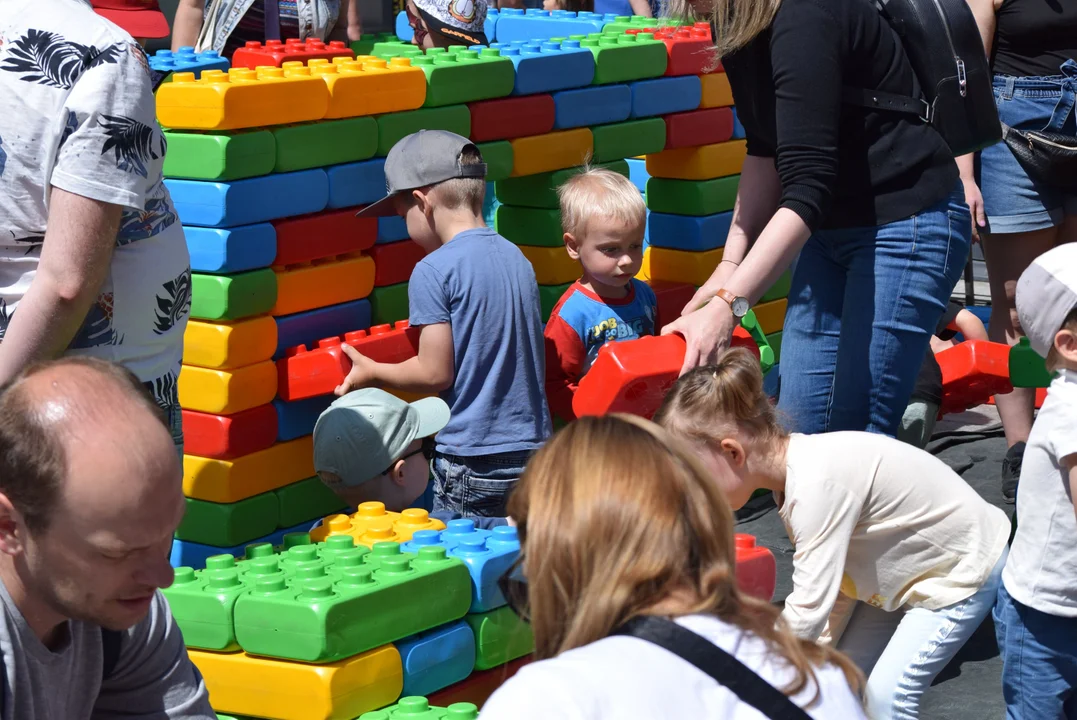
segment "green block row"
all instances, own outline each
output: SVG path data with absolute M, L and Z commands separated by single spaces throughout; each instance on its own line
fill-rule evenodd
M 777 331 L 766 336 L 768 342 L 773 351 L 774 359 L 775 364 L 780 363 L 780 359 L 782 338 L 782 331 Z
M 495 183 L 495 190 L 498 201 L 505 204 L 525 207 L 559 209 L 557 189 L 570 178 L 582 171 L 584 167 L 574 167 L 566 169 L 526 176 L 503 179 Z M 607 169 L 629 177 L 630 171 L 626 160 L 615 160 L 610 162 L 596 163 L 596 167 Z
M 453 105 L 448 107 L 425 108 L 377 116 L 376 120 L 378 128 L 378 156 L 386 156 L 391 148 L 403 137 L 423 129 L 437 129 L 449 131 L 466 137 L 470 135 L 471 124 L 470 111 L 465 105 Z
M 698 216 L 710 215 L 733 210 L 740 176 L 736 175 L 703 181 L 657 178 L 648 178 L 646 186 L 646 196 L 648 208 L 653 212 Z
M 560 211 L 556 209 L 521 207 L 503 204 L 497 207 L 495 218 L 495 228 L 499 234 L 515 244 L 528 246 L 551 247 L 559 247 L 564 245 Z
M 763 303 L 779 299 L 788 297 L 791 286 L 791 279 L 792 277 L 791 270 L 786 270 L 772 286 L 760 298 L 759 303 Z
M 277 283 L 275 274 L 269 267 L 257 270 L 229 275 L 209 275 L 192 273 L 192 293 L 191 318 L 205 320 L 234 320 L 268 312 L 274 307 L 277 297 Z
M 666 124 L 663 118 L 655 117 L 593 127 L 593 159 L 597 162 L 604 162 L 660 152 L 666 147 Z
M 541 313 L 543 322 L 547 321 L 557 303 L 572 284 L 572 283 L 558 285 L 539 285 L 539 293 Z
M 691 21 L 687 20 L 665 17 L 658 19 L 651 17 L 634 15 L 630 17 L 621 17 L 614 21 L 603 26 L 603 33 L 621 34 L 630 29 L 644 29 L 668 26 L 680 26 L 691 25 Z
M 478 671 L 500 666 L 534 651 L 534 637 L 530 625 L 522 621 L 512 609 L 507 606 L 503 606 L 495 610 L 484 613 L 468 614 L 465 619 L 474 632 L 476 640 L 476 660 L 474 669 Z
M 487 48 L 477 51 L 458 44 L 447 48 L 430 48 L 424 52 L 410 43 L 385 41 L 374 43 L 371 49 L 373 55 L 386 59 L 394 57 L 409 57 L 412 65 L 423 70 L 427 78 L 427 89 L 424 107 L 430 108 L 471 102 L 507 96 L 511 93 L 515 82 L 515 67 L 510 59 L 501 57 L 498 49 Z
M 366 713 L 360 716 L 358 720 L 476 720 L 478 716 L 478 709 L 476 705 L 464 702 L 451 704 L 446 708 L 431 706 L 426 698 L 420 697 L 403 697 L 396 704 L 383 709 Z
M 274 172 L 282 173 L 337 164 L 361 161 L 373 157 L 378 149 L 378 125 L 373 117 L 356 117 L 285 126 L 272 129 L 276 142 L 276 161 Z
M 591 50 L 595 58 L 595 72 L 593 84 L 624 83 L 647 78 L 662 76 L 666 70 L 668 59 L 666 45 L 648 32 L 634 35 L 594 33 L 592 34 L 571 36 L 570 39 L 579 40 L 581 47 Z
M 398 43 L 402 41 L 393 33 L 385 32 L 371 33 L 361 35 L 360 40 L 351 42 L 349 47 L 354 52 L 357 57 L 373 55 L 374 46 L 378 43 Z
M 504 180 L 511 175 L 514 162 L 514 153 L 512 144 L 508 141 L 491 141 L 493 142 L 480 143 L 476 146 L 479 150 L 487 167 L 486 182 L 495 182 Z
M 374 288 L 369 298 L 371 305 L 373 325 L 393 323 L 399 320 L 407 319 L 409 315 L 408 282 L 398 284 Z

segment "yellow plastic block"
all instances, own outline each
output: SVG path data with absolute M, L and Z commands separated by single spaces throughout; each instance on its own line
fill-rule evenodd
M 183 487 L 186 497 L 218 503 L 233 503 L 314 476 L 312 436 L 305 436 L 294 440 L 276 444 L 266 449 L 230 460 L 219 460 L 190 455 L 184 455 L 184 474 Z
M 723 248 L 719 248 L 703 252 L 696 252 L 650 247 L 646 255 L 640 272 L 653 281 L 667 281 L 691 284 L 699 287 L 704 284 L 721 261 Z
M 644 250 L 643 261 L 640 269 L 636 274 L 635 278 L 643 282 L 648 283 L 650 282 L 650 256 L 651 248 L 649 247 Z
M 327 517 L 319 527 L 311 531 L 311 539 L 316 542 L 320 542 L 333 535 L 351 535 L 357 543 L 370 547 L 377 542 L 395 542 L 402 543 L 411 540 L 414 533 L 420 530 L 441 530 L 446 527 L 442 522 L 429 516 L 426 510 L 416 508 L 407 509 L 400 513 L 386 511 L 383 502 L 367 502 L 359 505 L 356 512 L 350 515 L 339 514 Z
M 183 360 L 185 364 L 206 368 L 226 369 L 243 367 L 271 359 L 276 349 L 277 341 L 277 325 L 271 316 L 260 316 L 231 323 L 223 322 L 213 323 L 194 320 L 189 321 L 184 337 Z
M 326 82 L 330 94 L 326 119 L 344 118 L 410 110 L 421 107 L 426 98 L 427 82 L 425 74 L 421 69 L 412 66 L 409 58 L 400 57 L 389 60 L 367 56 L 361 56 L 354 60 L 345 57 L 337 58 L 331 63 L 326 59 L 308 60 L 309 74 Z M 303 73 L 304 64 L 295 61 L 282 64 L 286 77 Z
M 578 262 L 570 257 L 564 247 L 518 246 L 525 256 L 532 264 L 538 285 L 558 285 L 573 282 L 581 276 L 581 268 Z
M 515 139 L 510 141 L 513 148 L 513 165 L 512 176 L 522 176 L 553 171 L 583 165 L 589 158 L 593 150 L 593 134 L 588 127 L 571 129 Z
M 746 140 L 733 140 L 726 142 L 667 150 L 647 156 L 646 167 L 648 173 L 653 177 L 692 180 L 705 180 L 739 174 L 746 154 Z
M 765 335 L 783 330 L 788 301 L 784 298 L 758 305 L 753 308 L 753 309 L 760 326 Z
M 729 81 L 725 72 L 700 75 L 702 86 L 702 98 L 700 108 L 725 107 L 735 105 Z
M 275 316 L 296 313 L 359 299 L 368 296 L 374 287 L 375 263 L 370 256 L 352 254 L 331 258 L 319 259 L 310 263 L 273 268 L 277 276 L 277 301 L 270 313 Z
M 328 110 L 329 92 L 325 82 L 308 74 L 285 77 L 282 68 L 260 67 L 257 71 L 245 68 L 232 68 L 227 74 L 218 70 L 205 70 L 197 81 L 192 73 L 174 73 L 172 83 L 163 83 L 157 92 L 157 116 L 160 124 L 173 129 L 227 130 L 310 121 L 323 118 Z
M 225 370 L 182 365 L 178 385 L 180 405 L 185 409 L 215 414 L 231 414 L 269 403 L 277 394 L 277 369 L 272 361 L 268 360 L 251 365 Z
M 214 709 L 218 712 L 285 720 L 349 720 L 392 703 L 400 696 L 403 684 L 402 660 L 395 646 L 387 645 L 332 663 L 317 665 L 251 656 L 245 653 L 216 653 L 189 649 L 189 656 L 204 678 Z

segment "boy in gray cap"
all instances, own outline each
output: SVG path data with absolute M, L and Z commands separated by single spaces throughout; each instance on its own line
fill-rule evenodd
M 336 391 L 339 396 L 360 387 L 377 386 L 421 394 L 439 393 L 451 410 L 451 418 L 437 435 L 432 467 L 435 483 L 434 511 L 452 511 L 465 516 L 504 517 L 507 496 L 517 482 L 531 453 L 540 447 L 552 432 L 544 389 L 545 361 L 538 288 L 532 266 L 517 247 L 486 226 L 482 215 L 486 168 L 478 148 L 467 139 L 447 131 L 425 130 L 405 137 L 391 149 L 384 164 L 388 196 L 358 213 L 362 215 L 398 214 L 405 218 L 410 237 L 428 253 L 414 268 L 409 284 L 410 326 L 422 328 L 417 356 L 395 365 L 373 362 L 348 345 L 342 346 L 354 366 Z
M 994 611 L 996 634 L 1004 665 L 1002 685 L 1010 719 L 1072 717 L 1072 695 L 1077 685 L 1077 282 L 1077 243 L 1062 245 L 1041 255 L 1020 277 L 1016 291 L 1016 305 L 1021 326 L 1035 352 L 1046 358 L 1048 370 L 1058 373 L 1049 386 L 1047 397 L 1033 424 L 1023 459 L 1017 495 L 1018 523 Z

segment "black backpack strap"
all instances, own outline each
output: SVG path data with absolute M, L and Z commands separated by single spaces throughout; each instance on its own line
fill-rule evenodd
M 638 616 L 628 621 L 612 634 L 632 636 L 655 644 L 687 661 L 731 691 L 741 700 L 772 720 L 810 720 L 810 716 L 786 696 L 737 659 L 706 639 L 668 619 L 654 616 Z
M 123 632 L 114 630 L 111 630 L 101 627 L 101 634 L 103 653 L 103 665 L 102 680 L 104 681 L 110 677 L 115 669 L 120 657 Z
M 933 114 L 932 106 L 922 98 L 917 98 L 870 89 L 845 86 L 842 91 L 842 103 L 872 109 L 891 111 L 912 115 L 927 123 L 931 123 Z

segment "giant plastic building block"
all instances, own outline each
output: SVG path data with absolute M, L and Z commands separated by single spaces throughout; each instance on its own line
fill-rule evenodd
M 787 308 L 787 300 L 784 298 L 765 303 L 761 303 L 755 306 L 753 310 L 758 320 L 759 326 L 763 333 L 772 333 L 783 329 L 785 315 Z
M 400 139 L 421 129 L 438 129 L 450 131 L 465 137 L 470 137 L 470 113 L 466 105 L 451 105 L 436 107 L 426 107 L 410 111 L 386 114 L 378 117 L 379 139 L 378 156 L 385 156 Z
M 377 244 L 386 243 L 409 239 L 409 236 L 404 218 L 397 216 L 386 216 L 378 218 L 378 227 Z
M 578 261 L 572 259 L 562 247 L 547 247 L 519 246 L 520 250 L 532 265 L 539 285 L 558 285 L 572 282 L 580 276 L 581 270 Z
M 513 171 L 515 163 L 515 149 L 511 141 L 504 140 L 481 143 L 476 144 L 487 166 L 486 181 L 490 183 L 510 177 Z
M 647 78 L 659 77 L 665 74 L 668 61 L 665 45 L 648 32 L 635 35 L 625 35 L 594 33 L 580 39 L 581 46 L 590 50 L 595 55 L 595 69 L 594 84 L 624 83 Z
M 375 244 L 377 230 L 377 218 L 357 217 L 355 207 L 341 210 L 329 210 L 311 215 L 287 218 L 273 222 L 276 238 L 276 254 L 272 264 L 276 266 L 291 265 L 367 250 Z
M 497 49 L 484 48 L 479 51 L 460 46 L 451 46 L 447 48 L 430 48 L 424 53 L 414 53 L 414 46 L 397 49 L 378 43 L 374 48 L 373 53 L 382 57 L 391 57 L 401 52 L 407 53 L 412 66 L 420 69 L 426 74 L 427 88 L 424 106 L 429 108 L 461 104 L 508 95 L 512 92 L 514 81 L 514 66 L 508 58 L 502 58 Z
M 373 287 L 375 270 L 373 261 L 367 255 L 351 254 L 333 258 L 318 259 L 306 264 L 289 265 L 276 269 L 278 290 L 277 301 L 271 311 L 272 315 L 286 315 L 355 300 L 369 295 Z
M 278 392 L 282 400 L 292 401 L 331 393 L 342 381 L 352 366 L 351 360 L 341 350 L 342 337 L 329 337 L 318 341 L 318 346 L 309 350 L 304 344 L 289 349 L 285 357 L 277 361 L 278 383 Z M 407 322 L 401 321 L 393 328 L 386 325 L 372 327 L 369 331 L 360 330 L 344 334 L 343 340 L 366 356 L 383 363 L 398 363 L 416 355 L 420 330 L 409 328 Z
M 335 536 L 350 536 L 358 544 L 370 547 L 379 542 L 406 542 L 412 539 L 414 533 L 423 530 L 445 530 L 445 523 L 430 517 L 426 510 L 416 508 L 408 509 L 400 513 L 387 511 L 383 503 L 377 502 L 367 502 L 359 505 L 355 512 L 350 515 L 338 514 L 326 518 L 321 526 L 311 531 L 311 539 L 317 543 Z
M 276 157 L 275 172 L 282 173 L 368 159 L 374 156 L 378 146 L 376 121 L 370 117 L 353 117 L 276 127 L 271 130 L 276 143 Z
M 691 26 L 672 26 L 653 28 L 635 28 L 625 31 L 632 35 L 641 32 L 651 32 L 666 45 L 668 56 L 666 76 L 696 76 L 717 70 L 720 66 L 713 52 L 714 45 L 711 34 L 710 23 L 698 22 Z M 609 32 L 610 27 L 604 31 Z
M 733 105 L 734 100 L 729 82 L 725 73 L 714 73 L 701 76 L 702 96 L 699 108 L 729 107 Z
M 472 703 L 457 703 L 445 708 L 431 706 L 427 698 L 411 696 L 401 698 L 397 704 L 385 709 L 364 714 L 357 720 L 405 720 L 412 718 L 427 720 L 478 720 L 478 707 Z
M 666 127 L 662 118 L 646 118 L 592 128 L 593 140 L 593 159 L 598 162 L 605 162 L 662 151 L 666 143 Z
M 243 556 L 248 546 L 263 544 L 271 547 L 283 544 L 286 536 L 298 533 L 305 535 L 311 524 L 308 520 L 297 527 L 282 528 L 276 529 L 271 533 L 258 539 L 253 543 L 224 547 L 214 546 L 183 540 L 173 540 L 170 556 L 170 563 L 174 568 L 185 567 L 196 569 L 204 568 L 208 559 L 218 555 L 231 555 L 235 557 Z
M 206 50 L 196 54 L 193 47 L 185 46 L 174 52 L 167 49 L 160 49 L 148 58 L 150 69 L 160 73 L 191 72 L 197 79 L 204 70 L 213 70 L 228 71 L 230 62 L 213 50 Z
M 183 365 L 179 375 L 178 386 L 180 405 L 186 409 L 217 414 L 231 414 L 269 403 L 277 392 L 277 381 L 272 362 L 266 361 L 250 365 L 224 370 Z
M 651 117 L 697 109 L 701 101 L 702 91 L 699 77 L 694 75 L 673 77 L 663 77 L 629 83 L 633 94 L 631 118 Z
M 329 198 L 329 182 L 324 169 L 311 169 L 297 172 L 275 174 L 229 182 L 215 182 L 175 179 L 165 179 L 177 212 L 184 225 L 223 227 L 256 223 L 296 215 L 317 212 L 325 208 Z
M 503 204 L 496 208 L 495 227 L 498 233 L 515 244 L 542 247 L 562 248 L 563 253 L 564 242 L 560 211 L 556 209 L 525 207 Z M 528 179 L 532 176 L 519 179 Z
M 659 329 L 679 318 L 685 306 L 693 299 L 696 290 L 695 286 L 687 283 L 679 283 L 664 281 L 654 281 L 649 284 L 656 296 L 657 308 L 656 328 Z
M 611 17 L 607 13 L 606 20 L 603 24 L 603 33 L 622 34 L 631 31 L 635 33 L 642 32 L 653 32 L 657 26 L 666 27 L 674 27 L 691 26 L 691 22 L 685 19 L 678 19 L 670 17 L 664 17 L 656 20 L 654 17 L 635 15 L 629 17 L 621 16 Z
M 216 459 L 229 460 L 268 448 L 275 442 L 277 435 L 277 417 L 273 407 L 269 405 L 262 405 L 230 415 L 222 415 L 183 410 L 184 448 L 188 454 Z
M 567 90 L 554 93 L 555 111 L 554 129 L 566 129 L 599 125 L 620 122 L 628 119 L 631 113 L 632 99 L 631 89 L 625 84 L 607 85 Z
M 733 114 L 730 108 L 710 108 L 670 114 L 663 117 L 667 127 L 666 140 L 666 149 L 670 149 L 718 143 L 731 140 L 733 131 Z
M 322 59 L 311 60 L 306 69 L 292 63 L 285 63 L 285 73 L 301 75 L 307 72 L 325 83 L 329 93 L 328 107 L 324 117 L 328 119 L 367 116 L 414 109 L 422 106 L 427 92 L 426 76 L 406 58 L 395 58 L 388 60 L 368 56 L 354 59 L 339 57 L 330 62 Z
M 193 366 L 220 369 L 231 369 L 253 364 L 271 359 L 277 344 L 277 329 L 272 317 L 258 316 L 230 323 L 210 323 L 194 320 L 189 321 L 184 336 L 184 363 Z
M 266 222 L 227 228 L 208 228 L 189 226 L 184 230 L 190 255 L 192 271 L 199 273 L 235 273 L 267 267 L 272 264 L 276 249 L 276 237 L 273 227 Z
M 394 323 L 406 320 L 409 316 L 409 306 L 408 287 L 406 282 L 380 287 L 375 287 L 370 296 L 372 312 L 372 323 L 379 325 Z
M 232 651 L 239 650 L 234 628 L 234 604 L 239 595 L 247 589 L 240 577 L 234 556 L 218 555 L 206 559 L 206 571 L 198 572 L 189 567 L 177 567 L 172 585 L 164 590 L 174 617 L 184 636 L 184 642 L 188 647 L 219 651 Z
M 1047 370 L 1044 358 L 1033 351 L 1027 338 L 1022 337 L 1016 345 L 1012 346 L 1009 355 L 1009 373 L 1011 381 L 1014 387 L 1028 387 L 1041 388 L 1048 387 L 1052 381 L 1053 375 Z
M 684 282 L 699 286 L 704 284 L 721 261 L 723 248 L 719 248 L 702 252 L 690 252 L 659 247 L 648 248 L 641 271 L 649 280 Z
M 520 41 L 509 43 L 494 43 L 489 47 L 498 49 L 501 55 L 512 61 L 515 67 L 515 82 L 512 95 L 527 95 L 551 92 L 590 85 L 594 75 L 594 55 L 582 48 L 578 40 L 548 41 L 535 40 L 526 42 Z
M 397 14 L 394 32 L 363 33 L 358 41 L 353 41 L 348 45 L 357 57 L 372 55 L 375 44 L 388 42 L 405 43 L 411 43 L 413 32 L 408 24 L 407 13 L 402 11 Z M 402 36 L 401 31 L 407 33 L 407 37 Z
M 186 498 L 187 510 L 175 533 L 176 538 L 210 545 L 229 546 L 249 542 L 274 531 L 279 525 L 279 506 L 276 496 L 271 492 L 257 495 L 232 503 L 216 503 Z M 188 640 L 190 645 L 199 645 Z
M 491 695 L 520 669 L 531 661 L 531 655 L 516 660 L 506 665 L 489 670 L 472 673 L 468 678 L 430 696 L 429 701 L 435 705 L 451 707 L 455 703 L 470 703 L 481 707 Z
M 739 181 L 739 175 L 700 181 L 678 180 L 654 177 L 647 181 L 646 189 L 648 208 L 653 212 L 687 215 L 709 215 L 732 210 L 735 203 Z
M 942 373 L 943 396 L 940 408 L 940 415 L 963 411 L 986 402 L 994 395 L 1011 392 L 1013 387 L 1010 378 L 1010 349 L 1007 345 L 982 341 L 965 341 L 934 354 Z
M 285 316 L 274 317 L 277 326 L 278 344 L 274 356 L 275 360 L 282 358 L 288 349 L 296 346 L 312 344 L 325 337 L 340 336 L 348 332 L 368 329 L 371 324 L 371 308 L 368 300 L 363 299 Z
M 278 398 L 272 402 L 277 415 L 277 441 L 284 442 L 307 435 L 312 434 L 318 418 L 323 411 L 327 409 L 336 396 L 324 395 L 297 401 L 286 402 Z M 322 514 L 329 514 L 330 510 Z
M 374 283 L 375 287 L 382 287 L 407 282 L 415 265 L 427 255 L 422 247 L 409 240 L 375 246 L 371 249 L 370 255 L 375 265 L 375 276 Z
M 429 530 L 417 531 L 403 549 L 409 552 L 417 552 L 420 547 L 445 546 L 450 556 L 459 558 L 467 564 L 472 580 L 473 593 L 469 612 L 476 613 L 488 611 L 504 605 L 506 601 L 498 587 L 497 582 L 519 555 L 520 545 L 515 527 L 497 527 L 488 532 L 476 531 L 472 520 L 450 521 L 450 526 L 440 532 Z
M 512 609 L 504 606 L 489 612 L 468 615 L 465 619 L 474 632 L 476 640 L 476 655 L 475 670 L 485 670 L 503 665 L 511 661 L 529 654 L 534 650 L 534 637 L 529 624 L 523 622 Z
M 280 488 L 272 493 L 278 506 L 278 524 L 284 526 L 293 526 L 304 522 L 311 523 L 318 519 L 341 510 L 345 504 L 317 477 L 312 477 Z
M 243 68 L 233 68 L 227 73 L 215 70 L 205 70 L 197 81 L 192 73 L 174 73 L 172 82 L 161 85 L 157 92 L 157 118 L 163 126 L 173 129 L 230 130 L 316 120 L 326 116 L 329 96 L 325 83 L 317 78 L 306 76 L 284 77 L 284 71 L 278 68 L 263 68 L 259 71 Z
M 759 302 L 764 303 L 779 299 L 788 297 L 791 286 L 792 275 L 791 270 L 786 270 L 779 278 L 761 297 Z
M 402 685 L 402 669 L 399 653 L 390 644 L 331 664 L 313 665 L 256 657 L 243 653 L 228 654 L 198 651 L 190 651 L 191 659 L 202 674 L 216 710 L 259 717 L 272 717 L 281 720 L 352 720 L 359 715 L 394 702 L 399 696 Z
M 735 108 L 732 108 L 733 114 L 734 129 L 732 137 L 736 139 L 742 139 L 746 137 L 746 134 L 744 128 L 739 119 Z
M 573 35 L 586 35 L 601 31 L 606 21 L 605 17 L 590 13 L 578 15 L 574 13 L 560 10 L 551 12 L 535 9 L 520 10 L 516 9 L 504 9 L 499 14 L 495 31 L 496 38 L 499 43 L 510 43 L 516 41 L 545 40 Z
M 629 168 L 629 180 L 639 189 L 641 193 L 645 193 L 646 189 L 646 184 L 650 178 L 646 171 L 646 166 L 645 159 L 635 158 L 627 158 L 626 162 Z
M 496 192 L 498 201 L 505 205 L 534 208 L 559 209 L 559 202 L 556 189 L 574 175 L 582 171 L 581 166 L 535 175 L 510 178 L 496 183 Z M 629 173 L 628 163 L 623 160 L 615 160 L 610 162 L 593 164 L 597 167 L 617 172 L 627 177 Z
M 556 304 L 571 285 L 573 283 L 566 283 L 557 285 L 539 285 L 540 310 L 542 321 L 546 323 Z
M 647 170 L 652 177 L 691 180 L 705 180 L 736 175 L 740 172 L 746 153 L 746 143 L 742 140 L 732 140 L 727 142 L 693 147 L 685 147 L 665 151 L 647 156 Z
M 732 212 L 728 212 L 704 216 L 686 216 L 651 212 L 648 221 L 648 236 L 650 248 L 668 248 L 696 252 L 701 252 L 723 247 L 732 222 Z
M 471 139 L 476 142 L 510 139 L 532 135 L 539 135 L 553 130 L 555 111 L 555 105 L 551 95 L 543 94 L 517 97 L 509 97 L 471 103 L 468 107 L 471 115 Z
M 407 696 L 426 695 L 465 679 L 473 670 L 476 652 L 474 632 L 464 621 L 457 621 L 394 643 L 400 653 L 404 675 L 402 695 Z
M 768 549 L 757 545 L 755 537 L 748 534 L 736 533 L 735 538 L 736 562 L 736 579 L 738 587 L 741 591 L 767 602 L 772 600 L 776 582 L 776 564 L 772 552 Z
M 308 436 L 290 442 L 276 444 L 267 449 L 230 460 L 221 460 L 184 455 L 184 492 L 187 497 L 221 503 L 234 502 L 282 487 L 314 475 L 312 439 Z
M 776 364 L 780 362 L 780 358 L 783 332 L 782 330 L 777 332 L 766 335 L 768 342 L 773 351 Z
M 233 53 L 232 63 L 234 67 L 255 68 L 261 66 L 271 66 L 280 67 L 288 61 L 303 63 L 316 59 L 331 60 L 338 57 L 354 58 L 354 52 L 342 41 L 331 41 L 327 43 L 315 38 L 304 39 L 290 38 L 283 42 L 276 40 L 268 40 L 264 45 L 259 42 L 247 42 L 244 47 L 238 49 Z
M 329 185 L 327 207 L 331 209 L 350 208 L 375 202 L 385 195 L 384 159 L 380 157 L 369 160 L 332 166 L 325 169 Z
M 187 179 L 228 181 L 264 175 L 273 171 L 276 151 L 273 136 L 266 129 L 234 132 L 199 132 L 165 131 L 164 135 L 168 146 L 162 171 L 166 177 Z
M 569 130 L 557 131 L 541 135 L 511 140 L 514 156 L 513 176 L 530 175 L 583 165 L 593 151 L 593 136 L 590 128 L 576 128 Z

